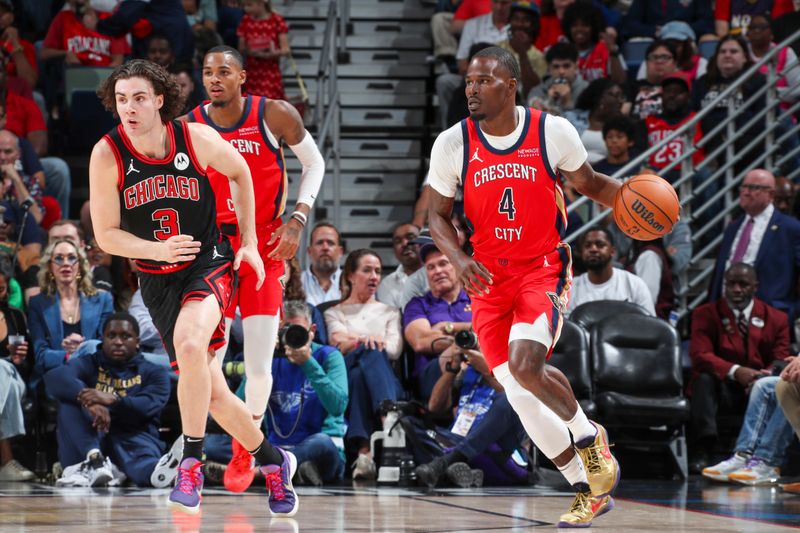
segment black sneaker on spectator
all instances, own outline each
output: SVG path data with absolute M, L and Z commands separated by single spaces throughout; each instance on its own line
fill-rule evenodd
M 483 484 L 483 471 L 479 469 L 471 469 L 467 463 L 461 462 L 457 462 L 448 466 L 446 470 L 447 477 L 452 483 L 461 488 L 468 488 L 473 487 L 480 488 Z
M 310 461 L 305 461 L 298 466 L 297 477 L 298 484 L 310 486 L 319 487 L 323 485 L 323 481 L 315 464 Z

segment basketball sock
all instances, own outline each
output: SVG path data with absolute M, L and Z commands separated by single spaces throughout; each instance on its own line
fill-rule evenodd
M 260 466 L 275 465 L 280 466 L 283 462 L 283 457 L 280 452 L 265 439 L 264 439 L 260 445 L 254 450 L 249 452 Z
M 273 355 L 277 339 L 280 320 L 277 315 L 253 315 L 243 319 L 242 323 L 244 338 L 244 354 L 245 374 L 247 378 L 245 385 L 245 402 L 250 413 L 261 417 L 265 413 L 272 386 L 273 380 L 271 372 Z
M 204 437 L 192 437 L 185 435 L 183 437 L 183 455 L 182 460 L 191 457 L 200 460 L 203 454 Z
M 586 474 L 584 465 L 577 452 L 566 465 L 557 467 L 574 489 L 578 492 L 585 492 L 589 490 L 588 479 Z
M 588 419 L 579 405 L 575 416 L 570 420 L 565 422 L 567 426 L 572 434 L 574 442 L 578 448 L 586 448 L 592 444 L 597 434 L 597 429 Z
M 503 386 L 508 400 L 510 404 L 519 417 L 524 428 L 535 444 L 548 458 L 552 459 L 557 457 L 572 446 L 569 432 L 564 422 L 551 410 L 530 392 L 515 380 L 508 369 L 508 362 L 493 369 L 495 376 Z

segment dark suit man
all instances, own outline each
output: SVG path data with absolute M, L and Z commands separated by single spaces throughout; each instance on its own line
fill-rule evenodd
M 789 331 L 787 318 L 784 313 L 753 297 L 758 287 L 758 280 L 754 267 L 740 261 L 729 268 L 724 275 L 724 298 L 695 308 L 692 317 L 692 328 L 689 351 L 692 362 L 692 377 L 689 387 L 691 395 L 691 424 L 694 447 L 694 459 L 689 467 L 698 472 L 708 463 L 708 456 L 717 438 L 717 415 L 743 413 L 747 403 L 747 396 L 754 381 L 771 373 L 771 368 L 775 361 L 789 357 Z
M 772 204 L 776 186 L 774 176 L 764 169 L 753 169 L 746 175 L 740 189 L 739 203 L 746 215 L 730 223 L 725 231 L 709 291 L 709 301 L 716 301 L 722 296 L 723 274 L 731 264 L 741 261 L 753 265 L 760 283 L 756 296 L 764 302 L 793 316 L 797 298 L 796 287 L 800 265 L 800 221 L 782 213 Z

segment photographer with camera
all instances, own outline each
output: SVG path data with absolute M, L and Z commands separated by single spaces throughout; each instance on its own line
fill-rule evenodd
M 404 427 L 411 442 L 416 462 L 421 465 L 415 469 L 419 483 L 429 487 L 435 487 L 444 476 L 458 487 L 482 486 L 484 480 L 492 484 L 510 484 L 527 482 L 527 471 L 510 458 L 524 437 L 523 427 L 507 400 L 502 386 L 492 375 L 487 362 L 481 353 L 476 334 L 471 329 L 455 333 L 454 342 L 438 357 L 441 375 L 434 386 L 427 408 L 432 414 L 445 414 L 452 409 L 455 422 L 448 428 L 438 427 L 434 429 L 436 437 L 431 436 L 421 419 L 408 419 Z

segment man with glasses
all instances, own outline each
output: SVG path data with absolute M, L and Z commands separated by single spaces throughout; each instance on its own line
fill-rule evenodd
M 419 235 L 421 229 L 410 223 L 400 223 L 394 229 L 392 238 L 394 254 L 399 264 L 396 270 L 381 281 L 377 291 L 377 299 L 385 304 L 403 309 L 402 301 L 403 289 L 410 276 L 420 269 L 421 263 L 415 241 Z
M 764 169 L 753 169 L 747 173 L 740 187 L 739 204 L 745 214 L 729 224 L 724 233 L 708 297 L 712 302 L 721 298 L 724 271 L 732 264 L 742 262 L 753 266 L 760 281 L 756 297 L 794 317 L 797 295 L 796 284 L 800 270 L 800 221 L 783 214 L 774 207 L 775 178 L 772 173 Z

